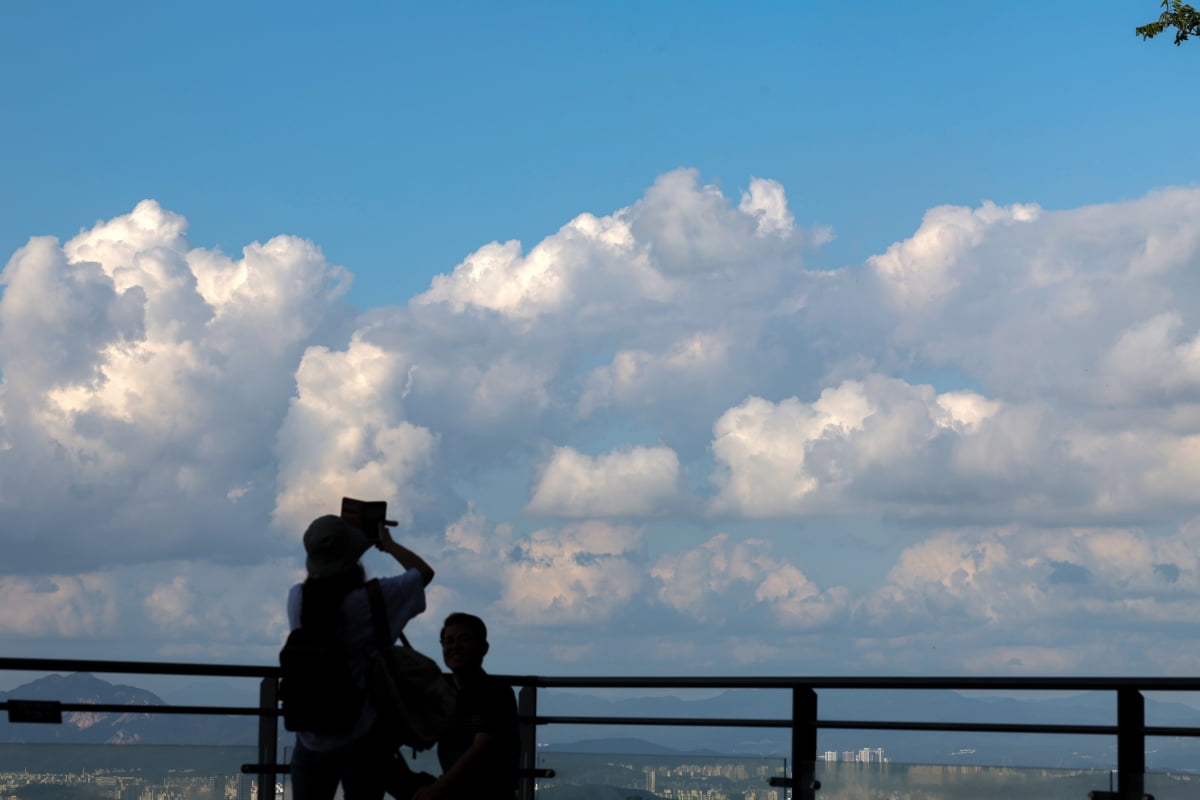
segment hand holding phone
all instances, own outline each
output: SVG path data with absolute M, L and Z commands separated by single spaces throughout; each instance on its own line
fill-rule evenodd
M 364 501 L 351 498 L 343 497 L 342 501 L 341 516 L 350 526 L 357 528 L 363 532 L 372 544 L 377 544 L 380 539 L 380 526 L 396 523 L 386 520 L 387 501 Z

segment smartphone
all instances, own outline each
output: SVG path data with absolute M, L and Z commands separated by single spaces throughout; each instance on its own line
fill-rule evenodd
M 387 501 L 364 501 L 351 498 L 342 497 L 341 517 L 351 526 L 361 530 L 370 542 L 374 543 L 378 542 L 379 524 L 386 522 L 387 510 Z

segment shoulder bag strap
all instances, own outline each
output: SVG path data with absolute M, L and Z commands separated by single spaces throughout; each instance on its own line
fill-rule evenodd
M 369 601 L 377 648 L 381 653 L 392 645 L 392 639 L 389 634 L 389 627 L 386 607 L 381 588 L 377 579 L 371 579 L 364 585 Z
M 378 579 L 371 579 L 365 585 L 366 590 L 369 601 L 377 647 L 382 652 L 393 645 L 394 641 L 390 634 L 386 606 Z M 412 647 L 402 630 L 399 634 L 399 638 L 405 647 L 412 649 Z

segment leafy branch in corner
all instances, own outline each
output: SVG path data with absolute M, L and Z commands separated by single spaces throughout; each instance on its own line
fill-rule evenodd
M 1183 3 L 1179 0 L 1162 0 L 1161 6 L 1165 9 L 1157 21 L 1140 26 L 1135 29 L 1135 33 L 1145 40 L 1155 37 L 1164 32 L 1169 28 L 1175 28 L 1175 42 L 1177 46 L 1192 36 L 1200 37 L 1200 12 L 1190 4 Z

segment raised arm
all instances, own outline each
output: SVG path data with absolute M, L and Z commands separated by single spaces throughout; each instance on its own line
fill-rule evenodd
M 379 531 L 379 538 L 376 547 L 383 552 L 388 553 L 402 566 L 407 570 L 415 568 L 420 572 L 424 585 L 428 585 L 432 580 L 435 573 L 432 567 L 418 555 L 406 547 L 396 542 L 392 537 L 388 526 L 380 522 Z

